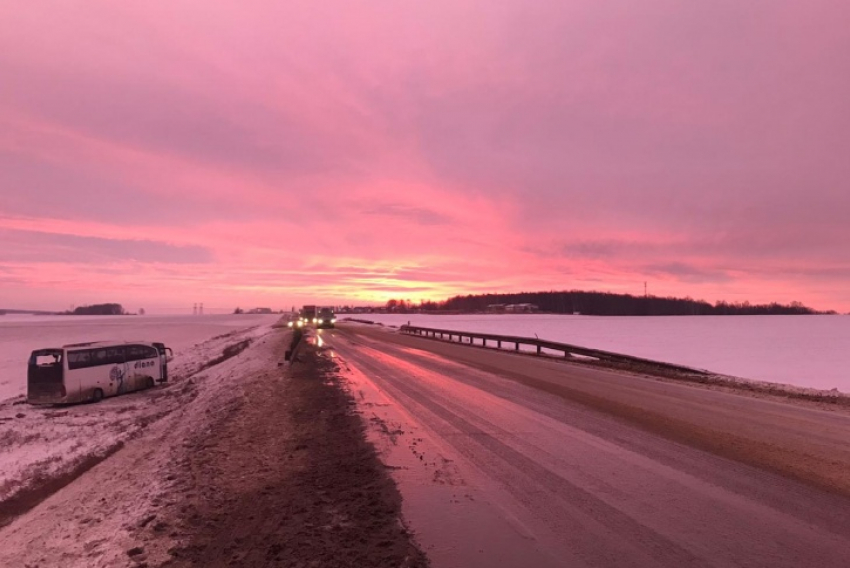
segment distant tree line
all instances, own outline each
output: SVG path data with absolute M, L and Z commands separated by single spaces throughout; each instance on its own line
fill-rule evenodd
M 104 304 L 98 304 L 87 306 L 76 307 L 73 311 L 65 312 L 70 315 L 126 315 L 126 312 L 121 304 L 113 303 L 106 303 Z
M 618 316 L 714 315 L 787 315 L 834 314 L 834 311 L 818 312 L 796 301 L 786 305 L 774 302 L 769 304 L 751 304 L 745 301 L 733 303 L 722 301 L 712 304 L 702 300 L 695 300 L 689 297 L 682 298 L 650 296 L 639 296 L 601 292 L 573 291 L 550 291 L 546 292 L 525 292 L 509 294 L 489 294 L 456 296 L 442 302 L 424 302 L 417 306 L 412 305 L 409 301 L 391 300 L 387 303 L 387 310 L 398 312 L 420 311 L 481 312 L 493 311 L 494 306 L 516 304 L 534 304 L 540 312 L 567 314 L 579 313 L 585 315 Z
M 17 309 L 0 309 L 0 315 L 22 314 L 35 315 L 55 315 L 58 313 L 54 311 L 33 310 Z

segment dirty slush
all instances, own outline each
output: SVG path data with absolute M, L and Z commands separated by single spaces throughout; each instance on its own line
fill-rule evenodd
M 179 536 L 180 545 L 171 550 L 171 558 L 164 567 L 210 566 L 373 567 L 427 567 L 428 561 L 400 521 L 401 497 L 365 433 L 365 426 L 355 410 L 355 403 L 338 376 L 336 364 L 317 346 L 301 342 L 290 368 L 274 371 L 246 388 L 245 396 L 216 417 L 210 430 L 199 433 L 190 441 L 187 454 L 177 469 L 175 482 L 184 495 L 175 526 L 162 527 L 153 522 L 145 530 Z

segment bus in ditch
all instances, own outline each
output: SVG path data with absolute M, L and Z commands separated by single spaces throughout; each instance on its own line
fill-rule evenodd
M 28 386 L 27 401 L 31 404 L 64 404 L 90 401 L 97 402 L 106 397 L 122 394 L 153 387 L 157 383 L 168 382 L 168 362 L 172 357 L 172 350 L 162 343 L 150 342 L 92 342 L 66 345 L 62 347 L 39 349 L 32 352 L 28 362 L 27 382 Z

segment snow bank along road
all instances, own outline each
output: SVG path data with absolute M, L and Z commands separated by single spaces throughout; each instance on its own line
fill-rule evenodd
M 0 568 L 185 567 L 352 566 L 425 568 L 427 562 L 399 521 L 401 497 L 366 438 L 352 398 L 340 384 L 335 363 L 314 345 L 303 346 L 293 367 L 281 365 L 291 332 L 263 326 L 222 335 L 198 346 L 175 363 L 175 373 L 168 385 L 91 404 L 57 409 L 32 408 L 9 400 L 0 404 L 0 463 L 3 467 L 5 498 L 0 498 Z
M 207 430 L 212 419 L 241 398 L 243 386 L 237 380 L 244 375 L 256 374 L 275 364 L 274 358 L 266 352 L 272 330 L 268 325 L 229 332 L 205 341 L 175 358 L 169 384 L 91 404 L 75 405 L 62 408 L 32 407 L 17 399 L 0 402 L 0 543 L 0 567 L 83 567 L 136 565 L 148 557 L 145 553 L 135 554 L 132 561 L 126 552 L 149 540 L 173 546 L 167 517 L 182 499 L 174 490 L 176 474 L 186 449 L 182 442 L 195 433 Z M 252 359 L 245 354 L 208 367 L 228 346 L 251 345 Z
M 489 566 L 600 566 L 604 567 L 693 566 L 847 567 L 850 563 L 850 417 L 845 411 L 553 361 L 496 352 L 397 334 L 380 328 L 350 324 L 321 335 L 339 359 L 388 466 L 392 468 L 405 501 L 404 514 L 435 568 Z

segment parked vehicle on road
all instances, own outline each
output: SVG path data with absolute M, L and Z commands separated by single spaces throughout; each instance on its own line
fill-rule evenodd
M 173 351 L 162 343 L 150 342 L 93 342 L 67 345 L 60 348 L 49 348 L 33 351 L 28 361 L 28 402 L 32 404 L 61 404 L 100 400 L 104 398 L 152 387 L 158 382 L 166 382 L 168 378 L 167 364 Z

